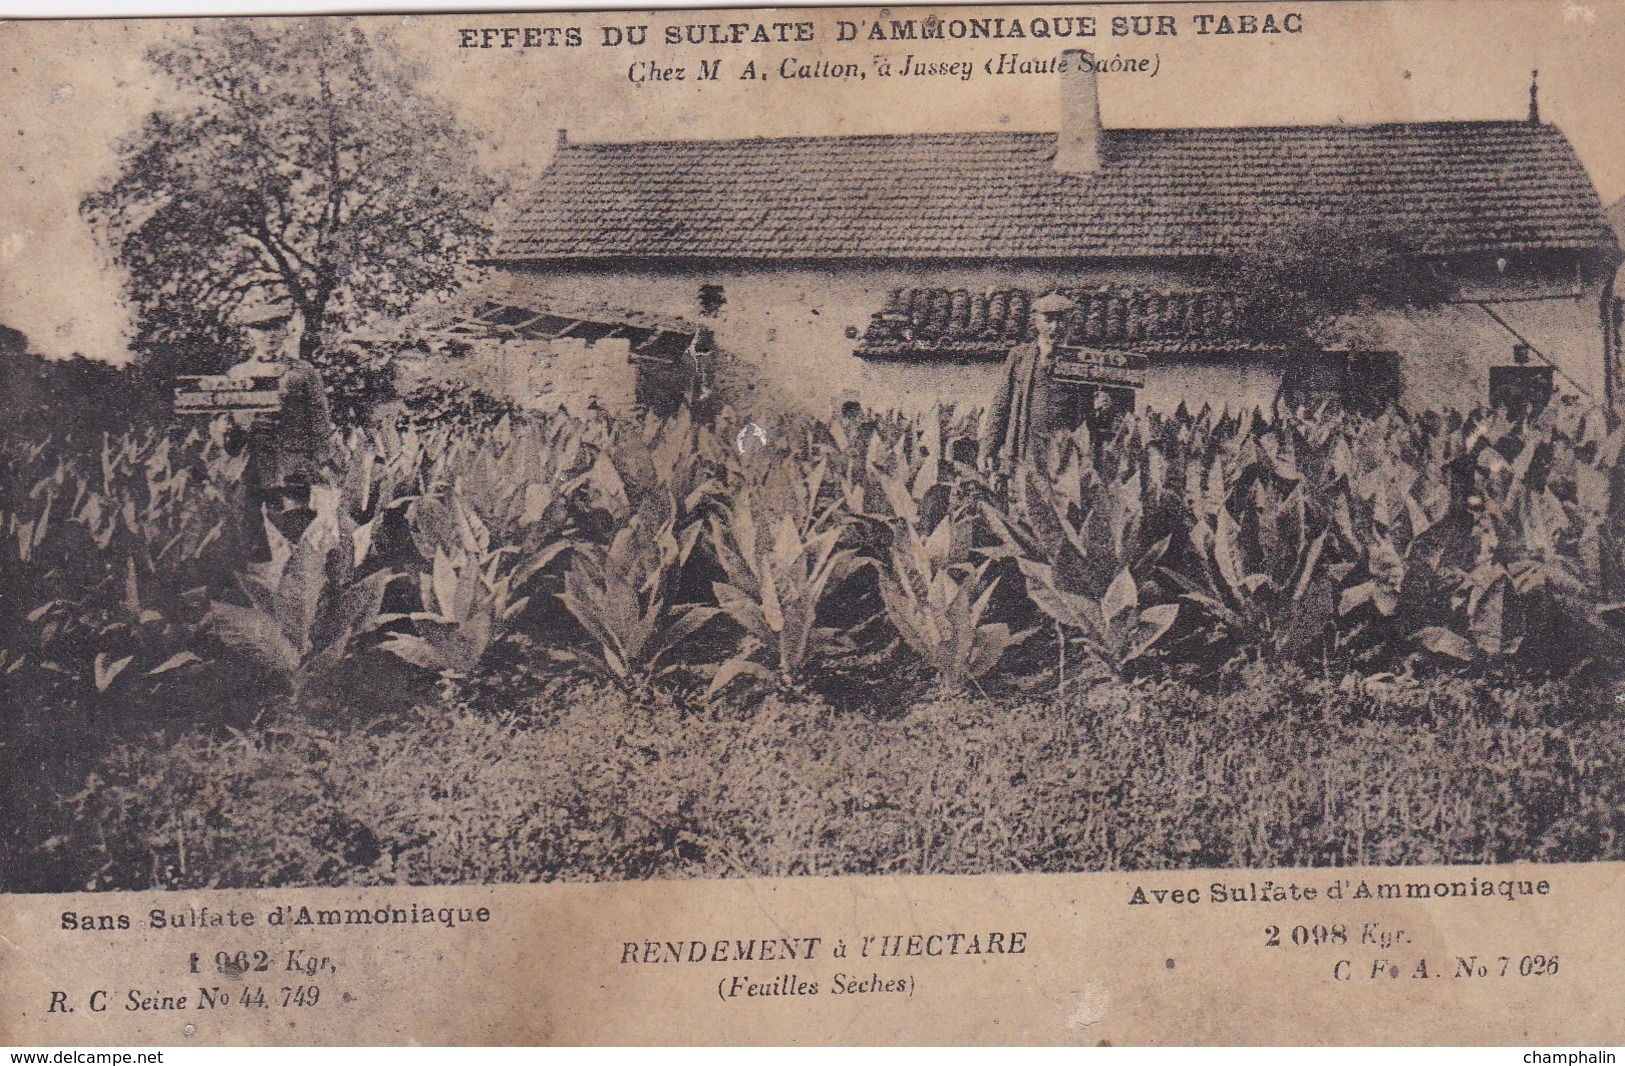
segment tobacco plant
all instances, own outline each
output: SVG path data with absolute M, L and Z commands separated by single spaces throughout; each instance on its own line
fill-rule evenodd
M 355 527 L 344 519 L 336 492 L 317 488 L 311 493 L 315 517 L 296 542 L 290 543 L 269 520 L 265 521 L 270 560 L 249 564 L 237 577 L 248 605 L 214 602 L 203 624 L 231 650 L 247 658 L 282 680 L 295 703 L 312 682 L 340 667 L 355 652 L 358 641 L 389 619 L 381 612 L 385 590 L 395 575 L 386 569 L 359 576 L 367 547 Z
M 672 603 L 674 581 L 693 550 L 702 528 L 697 522 L 679 530 L 672 505 L 663 510 L 653 507 L 632 515 L 607 546 L 577 545 L 559 599 L 592 639 L 597 647 L 556 651 L 556 655 L 585 666 L 632 690 L 645 686 L 653 678 L 670 671 L 659 664 L 667 653 L 718 613 L 715 607 Z
M 845 530 L 850 499 L 845 494 L 823 503 L 827 467 L 790 462 L 772 464 L 769 471 L 788 471 L 788 478 L 767 476 L 754 485 L 742 479 L 728 503 L 710 518 L 709 548 L 728 579 L 711 584 L 720 609 L 746 633 L 739 654 L 720 665 L 709 690 L 713 694 L 743 675 L 787 687 L 800 683 L 811 666 L 853 651 L 853 642 L 837 628 L 816 625 L 818 610 L 827 593 L 861 565 L 854 550 L 837 548 Z M 776 481 L 780 491 L 768 487 Z
M 417 572 L 421 609 L 407 614 L 416 632 L 392 634 L 382 647 L 410 663 L 454 679 L 468 679 L 491 647 L 511 634 L 513 622 L 530 602 L 530 596 L 517 594 L 571 545 L 567 540 L 524 536 L 533 526 L 507 527 L 520 541 L 519 545 L 497 545 L 483 518 L 465 501 L 461 480 L 449 494 L 420 497 L 407 508 L 411 537 L 430 569 Z M 523 485 L 514 494 L 524 496 Z
M 1051 477 L 1042 463 L 1027 464 L 1016 474 L 1005 510 L 984 502 L 982 514 L 1002 543 L 991 554 L 1014 557 L 1025 580 L 1028 598 L 1062 630 L 1061 641 L 1078 641 L 1093 658 L 1120 674 L 1168 633 L 1178 616 L 1178 605 L 1166 603 L 1140 609 L 1142 591 L 1156 588 L 1146 580 L 1169 547 L 1169 536 L 1148 544 L 1143 535 L 1142 479 L 1137 469 L 1121 480 L 1105 480 L 1090 463 L 1088 450 L 1067 442 L 1049 455 L 1059 470 Z
M 1301 486 L 1282 496 L 1261 482 L 1256 487 L 1247 531 L 1234 519 L 1228 506 L 1220 506 L 1213 517 L 1196 520 L 1189 533 L 1194 565 L 1189 573 L 1171 567 L 1162 570 L 1183 592 L 1183 598 L 1206 613 L 1219 628 L 1219 635 L 1245 652 L 1271 660 L 1307 660 L 1328 636 L 1335 619 L 1337 579 L 1324 554 L 1329 534 L 1325 529 L 1315 534 L 1309 521 L 1309 511 Z
M 650 506 L 668 507 L 674 525 L 683 529 L 703 514 L 710 502 L 721 495 L 724 446 L 715 433 L 682 413 L 670 420 L 634 419 L 594 427 L 600 435 L 587 434 L 587 443 L 594 449 L 595 458 L 585 475 L 591 505 L 607 517 L 609 529 L 615 529 L 632 514 L 644 512 Z
M 929 666 L 947 690 L 965 689 L 992 670 L 1008 650 L 1032 636 L 1033 628 L 1013 633 L 1007 623 L 983 621 L 999 581 L 986 577 L 993 560 L 976 564 L 969 560 L 973 521 L 946 514 L 923 539 L 911 524 L 905 525 L 889 552 L 888 564 L 879 571 L 880 590 L 887 616 L 906 644 Z
M 510 587 L 519 591 L 572 545 L 561 537 L 529 537 L 520 535 L 518 544 L 502 543 L 496 539 L 480 514 L 467 503 L 459 487 L 444 495 L 425 496 L 413 502 L 407 512 L 413 541 L 425 562 L 433 563 L 442 555 L 467 557 L 480 572 L 496 569 L 500 559 L 504 562 L 501 569 Z
M 156 679 L 200 660 L 188 647 L 207 601 L 211 579 L 227 580 L 239 541 L 242 460 L 225 452 L 221 435 L 198 430 L 181 437 L 147 432 L 102 437 L 94 450 L 17 449 L 12 441 L 5 447 L 5 488 L 0 493 L 0 554 L 6 573 L 8 685 L 34 684 L 35 699 L 76 684 L 97 695 L 135 696 L 130 678 Z M 160 682 L 143 681 L 140 696 Z
M 436 494 L 448 488 L 482 520 L 494 544 L 531 556 L 551 549 L 571 536 L 572 501 L 585 482 L 593 457 L 575 421 L 561 415 L 549 421 L 517 424 L 506 419 L 485 432 L 454 438 L 426 470 L 425 479 Z
M 1460 659 L 1504 659 L 1525 652 L 1536 661 L 1553 658 L 1559 648 L 1575 659 L 1588 654 L 1616 658 L 1625 648 L 1621 632 L 1613 623 L 1614 606 L 1603 602 L 1601 531 L 1608 519 L 1609 477 L 1605 470 L 1618 459 L 1619 438 L 1600 435 L 1580 444 L 1600 460 L 1596 465 L 1578 457 L 1574 441 L 1555 431 L 1537 440 L 1522 440 L 1517 432 L 1487 433 L 1491 440 L 1476 452 L 1474 501 L 1479 505 L 1472 528 L 1476 557 L 1460 576 L 1455 601 L 1465 624 L 1418 635 L 1430 649 Z
M 529 599 L 512 595 L 513 573 L 504 569 L 500 552 L 486 553 L 482 560 L 462 550 L 448 551 L 438 548 L 430 571 L 418 573 L 422 610 L 408 615 L 417 633 L 393 633 L 379 646 L 408 662 L 450 678 L 463 679 L 470 677 L 492 644 L 504 636 L 506 628 L 525 606 Z

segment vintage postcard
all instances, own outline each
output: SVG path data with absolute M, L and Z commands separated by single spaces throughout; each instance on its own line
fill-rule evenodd
M 716 1043 L 1479 1043 L 1578 1048 L 1625 1043 L 1625 490 L 1619 233 L 1625 221 L 1625 4 L 1273 1 L 0 22 L 0 1043 L 14 1045 Z

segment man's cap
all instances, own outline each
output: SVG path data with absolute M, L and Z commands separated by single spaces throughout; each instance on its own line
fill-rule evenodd
M 1043 315 L 1065 314 L 1073 310 L 1076 306 L 1074 302 L 1057 292 L 1052 291 L 1035 301 L 1031 307 L 1033 313 Z
M 262 291 L 256 291 L 246 297 L 233 313 L 234 323 L 245 328 L 267 328 L 290 318 L 293 312 L 292 302 L 284 296 L 267 294 Z

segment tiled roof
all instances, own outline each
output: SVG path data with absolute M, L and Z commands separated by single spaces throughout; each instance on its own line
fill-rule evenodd
M 1058 337 L 1060 345 L 1152 353 L 1207 353 L 1274 350 L 1280 346 L 1269 343 L 1252 323 L 1246 302 L 1235 293 L 1213 290 L 1165 292 L 1104 287 L 1055 289 L 1073 302 Z M 905 358 L 1003 359 L 1012 344 L 1031 336 L 1031 292 L 1017 288 L 975 293 L 966 289 L 912 288 L 892 290 L 884 307 L 873 315 L 856 353 L 864 357 Z
M 563 145 L 498 250 L 500 261 L 627 257 L 690 257 L 759 260 L 838 258 L 921 259 L 1186 256 L 1233 253 L 1298 220 L 1364 217 L 1395 225 L 1421 254 L 1520 249 L 1616 249 L 1615 239 L 1588 174 L 1556 126 L 1496 121 L 1343 126 L 1106 130 L 1103 170 L 1089 177 L 1061 176 L 1052 167 L 1056 136 L 1049 133 L 1001 132 Z

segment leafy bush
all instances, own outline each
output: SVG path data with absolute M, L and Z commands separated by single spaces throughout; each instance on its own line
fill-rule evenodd
M 50 436 L 60 444 L 66 436 L 92 441 L 104 433 L 121 434 L 135 427 L 167 421 L 171 399 L 166 377 L 141 364 L 131 368 L 76 354 L 67 359 L 49 359 L 30 351 L 26 336 L 0 324 L 0 396 L 6 397 L 6 418 L 0 434 L 19 442 L 33 442 Z
M 195 631 L 213 588 L 227 583 L 243 552 L 242 458 L 226 452 L 221 434 L 194 431 L 183 436 L 127 433 L 75 449 L 73 442 L 0 445 L 0 556 L 6 576 L 6 595 L 0 599 L 0 638 L 6 663 L 0 686 L 14 707 L 61 713 L 93 694 L 140 704 L 169 680 L 170 673 L 197 661 Z
M 504 572 L 500 552 L 487 553 L 482 560 L 460 549 L 451 554 L 438 548 L 431 571 L 418 574 L 423 610 L 409 615 L 417 630 L 416 634 L 394 633 L 380 647 L 413 664 L 456 679 L 471 676 L 491 645 L 503 635 L 504 628 L 524 609 L 528 598 L 512 596 L 513 574 Z
M 1247 536 L 1226 507 L 1193 525 L 1190 534 L 1197 566 L 1193 575 L 1170 570 L 1173 580 L 1185 589 L 1184 597 L 1210 615 L 1224 636 L 1269 659 L 1305 660 L 1319 647 L 1335 617 L 1335 582 L 1324 566 L 1327 531 L 1310 537 L 1306 503 L 1299 489 L 1282 501 L 1261 493 L 1253 534 Z

